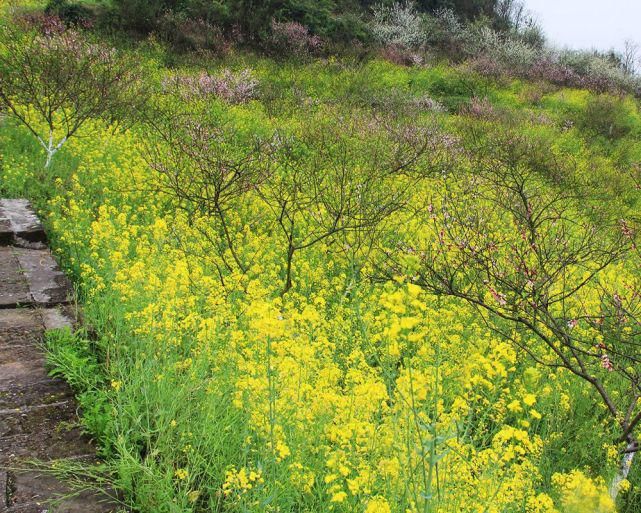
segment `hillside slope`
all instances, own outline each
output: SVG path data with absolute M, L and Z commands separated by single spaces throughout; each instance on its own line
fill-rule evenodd
M 135 120 L 123 113 L 89 119 L 54 155 L 50 166 L 37 140 L 13 115 L 4 116 L 0 132 L 0 195 L 30 197 L 46 220 L 52 245 L 78 288 L 85 329 L 52 338 L 49 359 L 76 387 L 86 429 L 99 443 L 105 463 L 98 469 L 133 510 L 144 512 L 485 512 L 570 513 L 641 512 L 640 463 L 635 461 L 614 505 L 608 489 L 639 429 L 635 424 L 626 434 L 620 415 L 636 418 L 639 274 L 635 229 L 641 206 L 641 110 L 633 96 L 559 87 L 548 82 L 485 77 L 469 66 L 436 62 L 408 68 L 379 59 L 356 61 L 335 56 L 298 62 L 233 51 L 221 58 L 176 54 L 152 38 L 119 51 L 142 68 L 147 100 Z M 32 105 L 25 116 L 34 128 L 46 130 Z

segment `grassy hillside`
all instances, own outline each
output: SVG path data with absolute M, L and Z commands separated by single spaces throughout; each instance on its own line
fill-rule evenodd
M 119 50 L 142 68 L 147 100 L 141 117 L 92 118 L 54 155 L 51 166 L 34 136 L 8 111 L 0 127 L 0 195 L 32 198 L 46 221 L 56 253 L 76 284 L 84 322 L 79 333 L 56 333 L 49 338 L 50 363 L 77 388 L 86 430 L 99 442 L 104 464 L 75 472 L 100 476 L 122 494 L 123 506 L 142 512 L 485 512 L 570 513 L 641 512 L 641 463 L 635 461 L 615 504 L 607 490 L 621 463 L 620 424 L 593 384 L 563 365 L 544 337 L 588 341 L 587 348 L 569 347 L 585 356 L 586 374 L 606 387 L 614 401 L 623 401 L 638 370 L 637 298 L 640 275 L 636 247 L 603 263 L 603 248 L 612 248 L 620 226 L 628 239 L 641 210 L 641 113 L 638 100 L 629 95 L 565 88 L 547 82 L 485 77 L 469 66 L 440 63 L 407 68 L 377 58 L 361 62 L 335 56 L 298 63 L 233 50 L 223 57 L 177 55 L 152 38 Z M 564 266 L 551 292 L 581 288 L 547 313 L 568 322 L 556 332 L 539 317 L 530 329 L 505 313 L 510 305 L 536 317 L 542 310 L 515 302 L 514 283 L 536 289 L 547 265 Z M 542 221 L 549 262 L 528 242 L 510 180 L 523 185 Z M 586 240 L 594 232 L 594 252 L 580 249 L 565 263 L 554 251 Z M 452 270 L 452 290 L 440 290 L 433 269 Z M 477 266 L 489 240 L 495 245 L 486 275 Z M 513 263 L 523 256 L 523 277 L 512 281 Z M 611 316 L 609 312 L 611 298 L 624 305 Z M 25 115 L 39 128 L 34 106 Z M 633 400 L 630 418 L 639 411 Z

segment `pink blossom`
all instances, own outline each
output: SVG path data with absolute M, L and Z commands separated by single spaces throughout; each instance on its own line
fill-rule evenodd
M 615 369 L 614 368 L 607 354 L 603 354 L 601 357 L 601 363 L 602 367 L 610 372 L 611 372 Z

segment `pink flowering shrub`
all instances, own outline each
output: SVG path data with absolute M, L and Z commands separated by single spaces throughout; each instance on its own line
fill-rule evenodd
M 430 46 L 438 49 L 455 60 L 465 61 L 465 68 L 486 77 L 499 78 L 517 77 L 532 80 L 545 81 L 558 86 L 584 88 L 599 92 L 614 92 L 618 91 L 641 92 L 641 79 L 627 72 L 625 68 L 610 56 L 591 51 L 560 50 L 545 46 L 530 34 L 521 32 L 506 33 L 481 24 L 466 24 L 451 10 L 445 9 L 428 18 L 426 23 L 427 41 Z
M 319 54 L 322 50 L 324 46 L 324 42 L 319 36 L 311 34 L 308 28 L 297 22 L 279 22 L 272 19 L 271 28 L 271 34 L 268 43 L 272 52 L 279 55 L 291 55 L 299 58 L 303 58 Z
M 192 99 L 215 96 L 231 104 L 243 104 L 257 97 L 259 82 L 253 75 L 251 70 L 247 69 L 235 73 L 226 68 L 219 76 L 212 76 L 205 72 L 197 76 L 188 76 L 174 75 L 166 78 L 163 82 L 163 89 L 167 92 L 173 91 L 177 92 L 185 99 Z
M 547 56 L 545 56 L 536 60 L 533 64 L 527 71 L 525 76 L 530 79 L 537 80 L 544 80 L 557 85 L 566 86 L 579 84 L 580 78 L 578 74 L 568 67 L 555 61 Z
M 427 111 L 439 113 L 446 112 L 447 110 L 444 105 L 429 96 L 420 96 L 422 97 L 413 98 L 411 102 L 413 106 L 421 111 Z
M 398 45 L 387 45 L 389 46 L 382 47 L 379 52 L 380 57 L 395 64 L 405 66 L 419 66 L 423 65 L 425 60 L 423 56 L 417 52 Z
M 18 27 L 27 31 L 34 30 L 43 35 L 49 37 L 62 34 L 66 29 L 66 25 L 57 15 L 51 14 L 46 14 L 43 12 L 25 12 L 16 16 L 15 21 Z
M 492 77 L 497 78 L 505 76 L 507 73 L 506 69 L 497 60 L 485 55 L 481 55 L 471 59 L 464 63 L 465 67 L 473 72 L 485 77 Z
M 487 97 L 481 98 L 474 96 L 468 103 L 462 106 L 461 113 L 479 119 L 496 119 L 497 113 L 492 104 Z

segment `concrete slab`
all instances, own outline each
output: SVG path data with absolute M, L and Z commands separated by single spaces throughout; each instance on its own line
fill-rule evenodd
M 42 513 L 46 510 L 50 513 L 106 513 L 114 510 L 113 504 L 107 504 L 108 498 L 90 491 L 85 491 L 74 497 L 64 499 L 57 505 L 48 503 L 48 501 L 54 500 L 70 493 L 70 489 L 53 476 L 35 471 L 23 472 L 10 475 L 10 487 L 14 490 L 9 499 L 9 513 Z
M 12 309 L 0 310 L 0 351 L 11 350 L 26 346 L 34 346 L 38 347 L 42 342 L 42 337 L 44 332 L 44 328 L 41 317 L 37 311 L 24 308 L 19 309 Z
M 70 302 L 72 293 L 72 284 L 60 269 L 49 250 L 39 250 L 19 248 L 14 248 L 14 252 L 27 281 L 32 304 L 47 306 Z
M 75 426 L 77 423 L 76 406 L 73 402 L 67 401 L 55 403 L 24 411 L 5 411 L 0 417 L 0 436 L 3 439 L 14 436 L 31 434 L 36 437 L 41 432 L 47 432 L 68 426 Z
M 73 394 L 69 386 L 63 380 L 47 378 L 35 383 L 19 383 L 0 391 L 0 410 L 19 409 L 30 406 L 44 404 L 49 404 L 59 402 L 71 398 Z
M 47 308 L 39 310 L 41 316 L 46 330 L 62 329 L 67 328 L 72 329 L 75 325 L 77 316 L 72 306 L 70 305 L 59 305 L 53 308 Z
M 36 328 L 42 331 L 42 321 L 38 312 L 28 308 L 19 308 L 17 309 L 12 309 L 0 310 L 0 332 L 6 329 L 32 329 Z
M 11 225 L 8 219 L 0 217 L 0 245 L 9 245 L 12 243 L 14 235 L 11 229 Z
M 43 431 L 36 436 L 30 435 L 20 435 L 5 438 L 3 446 L 0 450 L 0 464 L 9 468 L 16 468 L 29 467 L 30 462 L 37 460 L 43 462 L 65 459 L 95 461 L 95 449 L 87 439 L 83 437 L 79 426 L 67 429 L 50 431 Z
M 28 201 L 23 199 L 0 199 L 0 241 L 6 244 L 13 243 L 20 243 L 20 239 L 27 243 L 46 243 L 46 234 L 40 221 L 31 207 Z
M 0 308 L 14 307 L 21 304 L 27 304 L 31 301 L 31 297 L 28 284 L 17 257 L 12 247 L 0 247 Z
M 23 346 L 15 350 L 9 361 L 2 359 L 2 354 L 6 351 L 0 351 L 0 392 L 20 384 L 34 385 L 40 382 L 46 374 L 46 364 L 44 356 L 35 347 Z

